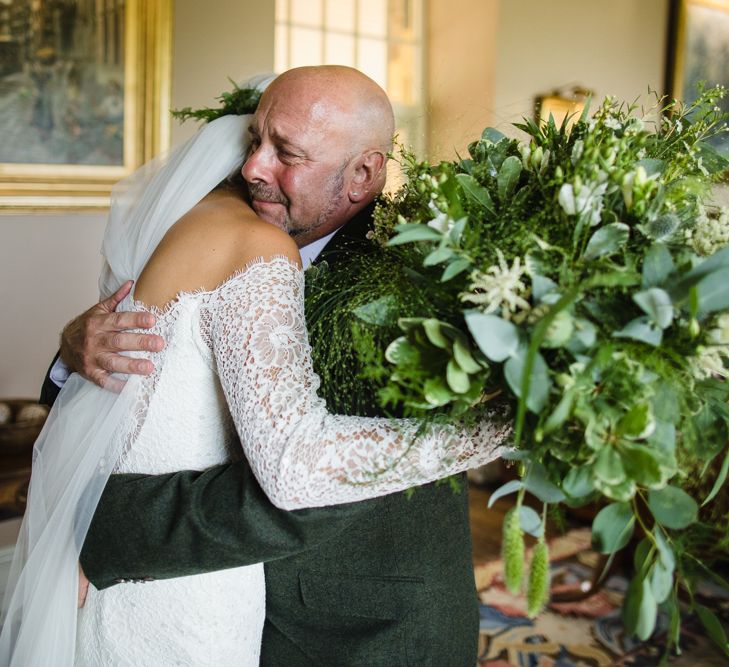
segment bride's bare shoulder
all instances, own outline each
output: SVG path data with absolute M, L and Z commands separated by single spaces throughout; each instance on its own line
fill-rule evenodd
M 273 225 L 262 221 L 241 197 L 228 191 L 213 191 L 171 227 L 154 252 L 139 278 L 135 290 L 135 297 L 149 305 L 164 306 L 175 298 L 178 293 L 201 289 L 207 290 L 213 289 L 238 270 L 257 258 L 269 259 L 278 255 L 288 256 L 293 263 L 301 263 L 296 243 L 284 232 Z

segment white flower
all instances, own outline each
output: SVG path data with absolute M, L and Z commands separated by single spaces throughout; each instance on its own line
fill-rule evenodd
M 709 217 L 705 208 L 701 207 L 699 214 L 697 217 L 693 233 L 690 239 L 690 244 L 696 253 L 702 256 L 709 256 L 729 243 L 729 208 L 724 208 L 720 210 L 718 217 Z
M 454 226 L 455 222 L 447 213 L 442 211 L 432 200 L 428 205 L 429 209 L 435 216 L 427 222 L 428 226 L 433 228 L 442 233 L 448 233 Z
M 577 215 L 584 214 L 589 216 L 590 225 L 595 227 L 601 220 L 601 215 L 603 207 L 603 196 L 607 189 L 608 184 L 604 177 L 604 172 L 599 172 L 596 180 L 581 184 L 562 184 L 558 196 L 558 200 L 564 211 L 569 215 Z
M 620 130 L 622 127 L 621 123 L 617 119 L 613 117 L 607 117 L 604 122 L 605 126 L 613 130 Z
M 725 366 L 724 359 L 729 358 L 729 351 L 725 346 L 700 347 L 696 355 L 690 359 L 691 369 L 693 376 L 698 379 L 704 379 L 717 376 L 724 378 L 729 377 L 729 371 Z
M 511 268 L 507 263 L 502 252 L 497 249 L 498 265 L 492 265 L 485 272 L 475 271 L 472 276 L 471 292 L 462 295 L 462 299 L 484 307 L 484 313 L 490 313 L 501 309 L 501 316 L 505 319 L 510 319 L 511 314 L 519 310 L 526 311 L 530 310 L 530 305 L 526 298 L 530 294 L 527 286 L 521 279 L 526 272 L 526 267 L 521 265 L 521 258 L 516 257 Z

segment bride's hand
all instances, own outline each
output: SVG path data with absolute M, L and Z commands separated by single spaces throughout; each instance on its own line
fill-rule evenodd
M 155 318 L 148 312 L 114 312 L 117 306 L 131 290 L 132 281 L 127 281 L 115 294 L 97 304 L 67 324 L 61 335 L 61 358 L 68 367 L 99 386 L 118 392 L 124 384 L 112 377 L 113 373 L 148 375 L 154 371 L 154 365 L 148 360 L 136 359 L 118 353 L 126 351 L 160 351 L 164 346 L 164 340 L 159 336 L 150 334 L 126 333 L 130 329 L 145 329 L 154 326 Z
M 86 577 L 80 564 L 79 564 L 78 568 L 79 572 L 78 585 L 78 591 L 77 606 L 79 609 L 83 607 L 85 603 L 88 591 L 89 585 L 89 581 Z

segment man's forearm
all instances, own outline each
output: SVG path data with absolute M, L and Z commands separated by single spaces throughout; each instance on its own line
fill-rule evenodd
M 246 461 L 212 468 L 202 472 L 188 471 L 156 476 L 134 474 L 112 475 L 97 509 L 81 554 L 81 563 L 88 578 L 99 589 L 116 584 L 118 579 L 153 578 L 170 578 L 241 566 L 280 558 L 304 551 L 337 534 L 378 501 L 291 512 L 280 510 L 272 505 L 259 486 Z

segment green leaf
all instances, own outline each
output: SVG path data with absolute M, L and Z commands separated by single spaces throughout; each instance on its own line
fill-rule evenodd
M 656 457 L 656 452 L 645 446 L 636 444 L 634 445 L 625 445 L 621 448 L 621 452 L 624 468 L 628 477 L 632 479 L 639 485 L 649 488 L 657 488 L 666 482 L 659 460 Z
M 466 343 L 458 337 L 454 340 L 452 351 L 454 359 L 463 370 L 471 375 L 479 372 L 484 369 L 474 358 Z
M 673 529 L 682 529 L 696 522 L 698 514 L 698 505 L 692 497 L 680 488 L 669 485 L 662 489 L 648 491 L 648 505 L 655 519 L 665 527 Z
M 615 485 L 621 483 L 626 477 L 622 459 L 614 447 L 607 445 L 600 450 L 597 456 L 593 467 L 594 475 L 599 479 L 609 485 Z
M 630 439 L 641 439 L 646 438 L 653 432 L 655 425 L 651 404 L 647 402 L 643 402 L 635 405 L 626 413 L 621 417 L 617 425 L 616 429 L 619 434 Z
M 596 551 L 606 554 L 618 551 L 627 545 L 633 533 L 635 519 L 629 503 L 613 503 L 603 508 L 596 516 L 592 525 L 592 544 Z
M 405 337 L 403 336 L 396 339 L 386 348 L 385 357 L 388 362 L 398 365 L 411 365 L 415 363 L 419 360 L 419 350 Z
M 673 583 L 673 571 L 667 570 L 661 561 L 657 560 L 653 565 L 649 577 L 652 594 L 658 604 L 663 603 L 669 596 L 671 592 Z
M 594 485 L 590 468 L 586 466 L 570 468 L 562 483 L 562 489 L 565 494 L 571 498 L 575 499 L 582 498 L 591 494 L 594 490 Z
M 359 319 L 367 323 L 380 326 L 387 325 L 393 323 L 397 311 L 398 301 L 393 295 L 387 295 L 353 309 L 352 313 Z
M 670 213 L 659 216 L 649 221 L 640 228 L 650 239 L 657 241 L 669 239 L 680 226 L 681 222 L 677 215 Z
M 496 144 L 503 140 L 507 138 L 503 133 L 491 127 L 488 127 L 483 130 L 480 140 L 491 143 Z
M 649 580 L 636 576 L 629 585 L 623 607 L 623 621 L 626 629 L 630 635 L 637 635 L 642 641 L 646 641 L 651 635 L 655 627 L 657 612 L 657 603 L 652 593 Z
M 598 229 L 590 238 L 582 258 L 586 261 L 590 261 L 598 257 L 609 255 L 614 253 L 627 243 L 630 233 L 630 228 L 626 224 L 619 222 L 615 222 L 604 226 Z
M 564 493 L 553 483 L 549 480 L 546 470 L 541 464 L 535 462 L 530 465 L 528 473 L 523 481 L 525 489 L 545 503 L 558 503 L 563 501 L 566 497 Z
M 698 312 L 704 314 L 724 310 L 729 308 L 729 289 L 726 288 L 729 283 L 729 268 L 724 268 L 713 272 L 700 280 L 696 285 Z
M 456 254 L 449 247 L 440 247 L 428 254 L 423 261 L 423 266 L 433 266 L 445 262 L 452 258 Z
M 642 274 L 642 287 L 645 289 L 662 285 L 667 280 L 669 276 L 675 272 L 675 268 L 671 254 L 667 247 L 660 243 L 655 243 L 649 248 L 644 259 Z
M 660 560 L 666 569 L 670 571 L 674 571 L 676 562 L 674 553 L 663 534 L 663 532 L 659 526 L 655 526 L 653 532 L 654 537 Z
M 451 345 L 450 339 L 445 336 L 442 329 L 441 322 L 433 318 L 427 318 L 422 323 L 423 328 L 428 339 L 435 347 L 442 349 L 449 349 Z
M 441 378 L 429 378 L 424 384 L 423 389 L 424 397 L 428 404 L 434 407 L 439 407 L 447 404 L 456 397 L 453 394 Z
M 541 302 L 544 298 L 546 296 L 557 292 L 558 286 L 553 280 L 544 276 L 538 274 L 532 275 L 532 296 L 537 302 Z
M 636 166 L 642 166 L 645 170 L 647 175 L 650 176 L 663 173 L 666 169 L 667 163 L 663 160 L 652 158 L 645 158 L 636 162 Z
M 520 508 L 520 523 L 523 531 L 537 538 L 542 536 L 544 529 L 540 516 L 535 510 L 528 506 L 522 505 Z
M 485 314 L 475 311 L 467 311 L 465 315 L 465 321 L 477 345 L 487 358 L 496 362 L 502 362 L 516 353 L 520 344 L 520 336 L 518 328 L 513 324 L 495 315 Z
M 443 234 L 435 229 L 426 225 L 417 225 L 399 233 L 399 234 L 388 241 L 388 246 L 394 246 L 419 241 L 427 241 L 440 240 Z
M 611 500 L 618 502 L 628 502 L 634 497 L 636 489 L 635 482 L 631 479 L 626 479 L 618 484 L 610 485 L 595 477 L 595 489 Z
M 613 271 L 593 275 L 585 281 L 584 285 L 586 288 L 601 287 L 631 286 L 640 284 L 641 278 L 639 274 L 633 271 L 627 270 Z
M 441 277 L 441 282 L 447 282 L 472 266 L 469 259 L 459 258 L 451 261 L 445 269 Z
M 500 202 L 505 202 L 513 193 L 519 180 L 522 170 L 522 164 L 520 159 L 515 156 L 510 156 L 504 160 L 497 177 L 497 185 Z
M 638 544 L 633 555 L 633 562 L 636 573 L 642 576 L 646 573 L 651 563 L 652 557 L 652 544 L 647 538 L 643 538 Z
M 536 352 L 531 372 L 528 393 L 526 399 L 526 405 L 529 410 L 536 414 L 540 413 L 547 403 L 551 384 L 549 377 L 548 366 L 540 354 Z M 527 347 L 520 347 L 513 356 L 508 359 L 504 366 L 504 373 L 508 384 L 512 391 L 517 397 L 521 397 L 522 391 L 522 380 L 526 367 Z
M 544 434 L 549 434 L 562 426 L 562 425 L 570 415 L 575 401 L 576 395 L 575 391 L 567 390 L 565 392 L 555 408 L 544 423 L 543 428 Z
M 661 344 L 663 336 L 662 330 L 654 325 L 646 315 L 635 319 L 630 322 L 622 329 L 612 334 L 614 338 L 627 338 L 640 341 L 652 346 L 656 347 Z
M 729 646 L 724 628 L 719 618 L 711 610 L 704 606 L 694 602 L 694 608 L 701 622 L 710 638 L 716 643 L 725 654 L 729 655 Z
M 460 394 L 466 393 L 470 388 L 470 379 L 468 374 L 459 367 L 455 361 L 452 359 L 447 363 L 446 373 L 446 377 L 448 385 L 453 392 Z
M 591 349 L 595 344 L 597 340 L 597 329 L 593 323 L 586 319 L 582 318 L 575 318 L 574 323 L 574 330 L 572 336 L 565 347 L 573 354 L 581 354 Z
M 674 314 L 672 301 L 669 295 L 665 290 L 656 287 L 652 287 L 648 289 L 633 295 L 633 300 L 650 318 L 656 325 L 662 329 L 666 329 L 671 324 Z
M 729 468 L 729 451 L 728 449 L 724 459 L 720 471 L 709 494 L 701 505 L 702 507 L 713 500 L 716 496 L 725 482 Z
M 453 244 L 458 245 L 460 244 L 461 237 L 468 221 L 468 217 L 462 217 L 454 223 L 452 228 L 449 233 L 450 240 Z
M 520 490 L 523 486 L 522 480 L 511 480 L 500 487 L 491 494 L 488 501 L 488 508 L 492 508 L 497 500 L 505 496 Z
M 470 174 L 457 174 L 456 178 L 467 197 L 483 208 L 492 215 L 495 215 L 495 207 L 492 199 L 487 189 L 479 184 Z

